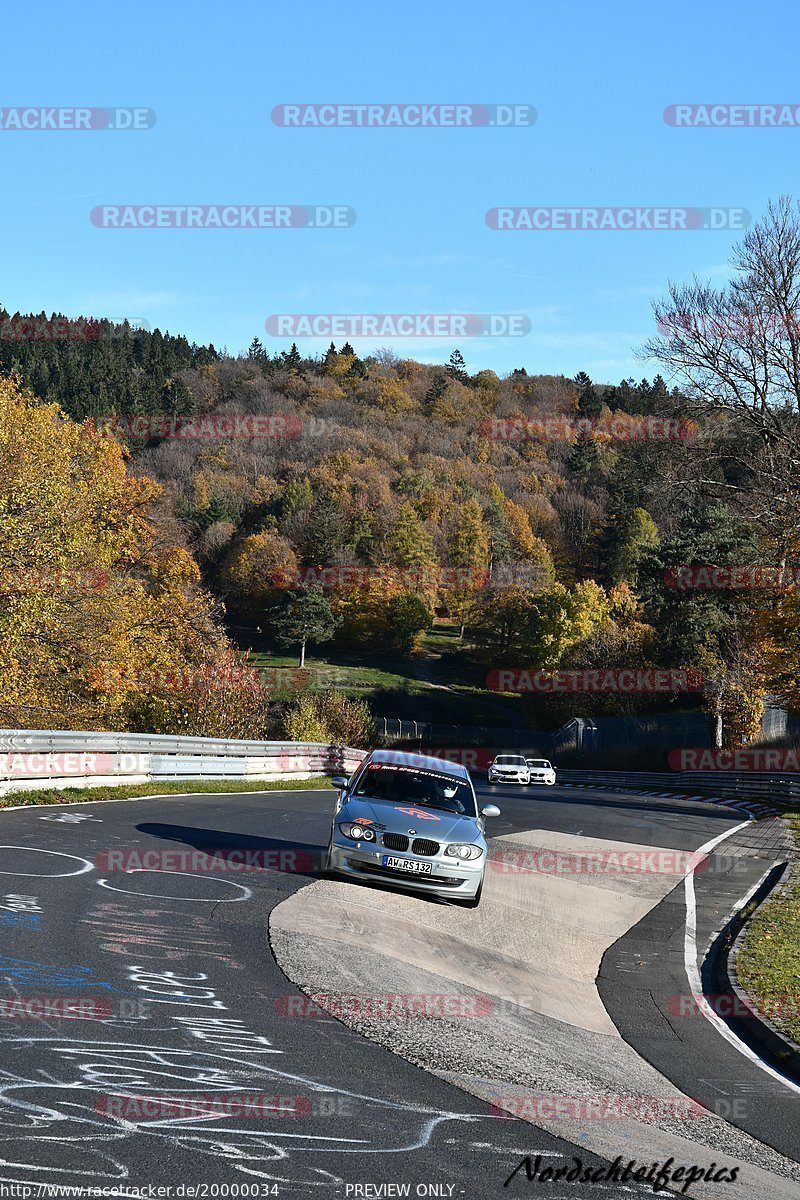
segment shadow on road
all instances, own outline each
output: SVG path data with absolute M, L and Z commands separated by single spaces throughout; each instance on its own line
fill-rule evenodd
M 207 859 L 219 860 L 220 868 L 233 871 L 264 870 L 283 872 L 316 878 L 320 876 L 324 851 L 323 846 L 274 838 L 166 823 L 147 822 L 135 826 L 138 831 L 162 840 L 178 842 L 191 847 Z M 204 871 L 203 860 L 198 858 L 197 871 Z

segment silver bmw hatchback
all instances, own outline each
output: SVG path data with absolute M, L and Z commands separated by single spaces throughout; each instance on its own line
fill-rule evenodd
M 388 883 L 420 893 L 434 893 L 468 907 L 476 907 L 480 901 L 487 856 L 483 818 L 501 815 L 497 806 L 487 805 L 479 810 L 469 773 L 464 766 L 442 759 L 398 751 L 378 750 L 370 752 L 351 778 L 337 776 L 331 781 L 339 790 L 324 866 L 326 873 Z

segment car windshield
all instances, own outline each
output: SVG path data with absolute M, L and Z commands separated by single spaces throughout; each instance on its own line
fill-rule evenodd
M 552 766 L 548 760 L 529 760 L 532 767 L 548 769 Z
M 526 761 L 523 756 L 502 755 L 495 758 L 495 764 L 505 766 L 527 766 Z
M 408 804 L 415 807 L 426 806 L 468 816 L 476 816 L 475 804 L 471 787 L 466 780 L 432 770 L 401 767 L 390 764 L 370 763 L 359 778 L 352 793 L 354 797 Z

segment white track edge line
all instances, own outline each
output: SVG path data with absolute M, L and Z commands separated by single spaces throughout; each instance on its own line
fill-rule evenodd
M 699 1010 L 728 1043 L 757 1066 L 796 1094 L 800 1095 L 800 1086 L 775 1069 L 738 1037 L 712 1008 L 704 996 L 697 959 L 696 900 L 694 885 L 694 873 L 698 864 L 694 862 L 684 877 L 686 908 L 686 920 L 684 944 L 684 962 L 687 978 Z M 746 821 L 710 840 L 694 852 L 693 858 L 706 854 L 724 840 L 748 825 L 751 821 Z M 741 904 L 733 911 L 740 911 Z

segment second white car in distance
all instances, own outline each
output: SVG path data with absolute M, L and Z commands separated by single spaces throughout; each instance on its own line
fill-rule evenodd
M 553 786 L 556 781 L 556 772 L 550 761 L 545 759 L 541 759 L 527 758 L 526 762 L 529 769 L 529 780 L 530 784 L 539 783 L 549 786 Z

